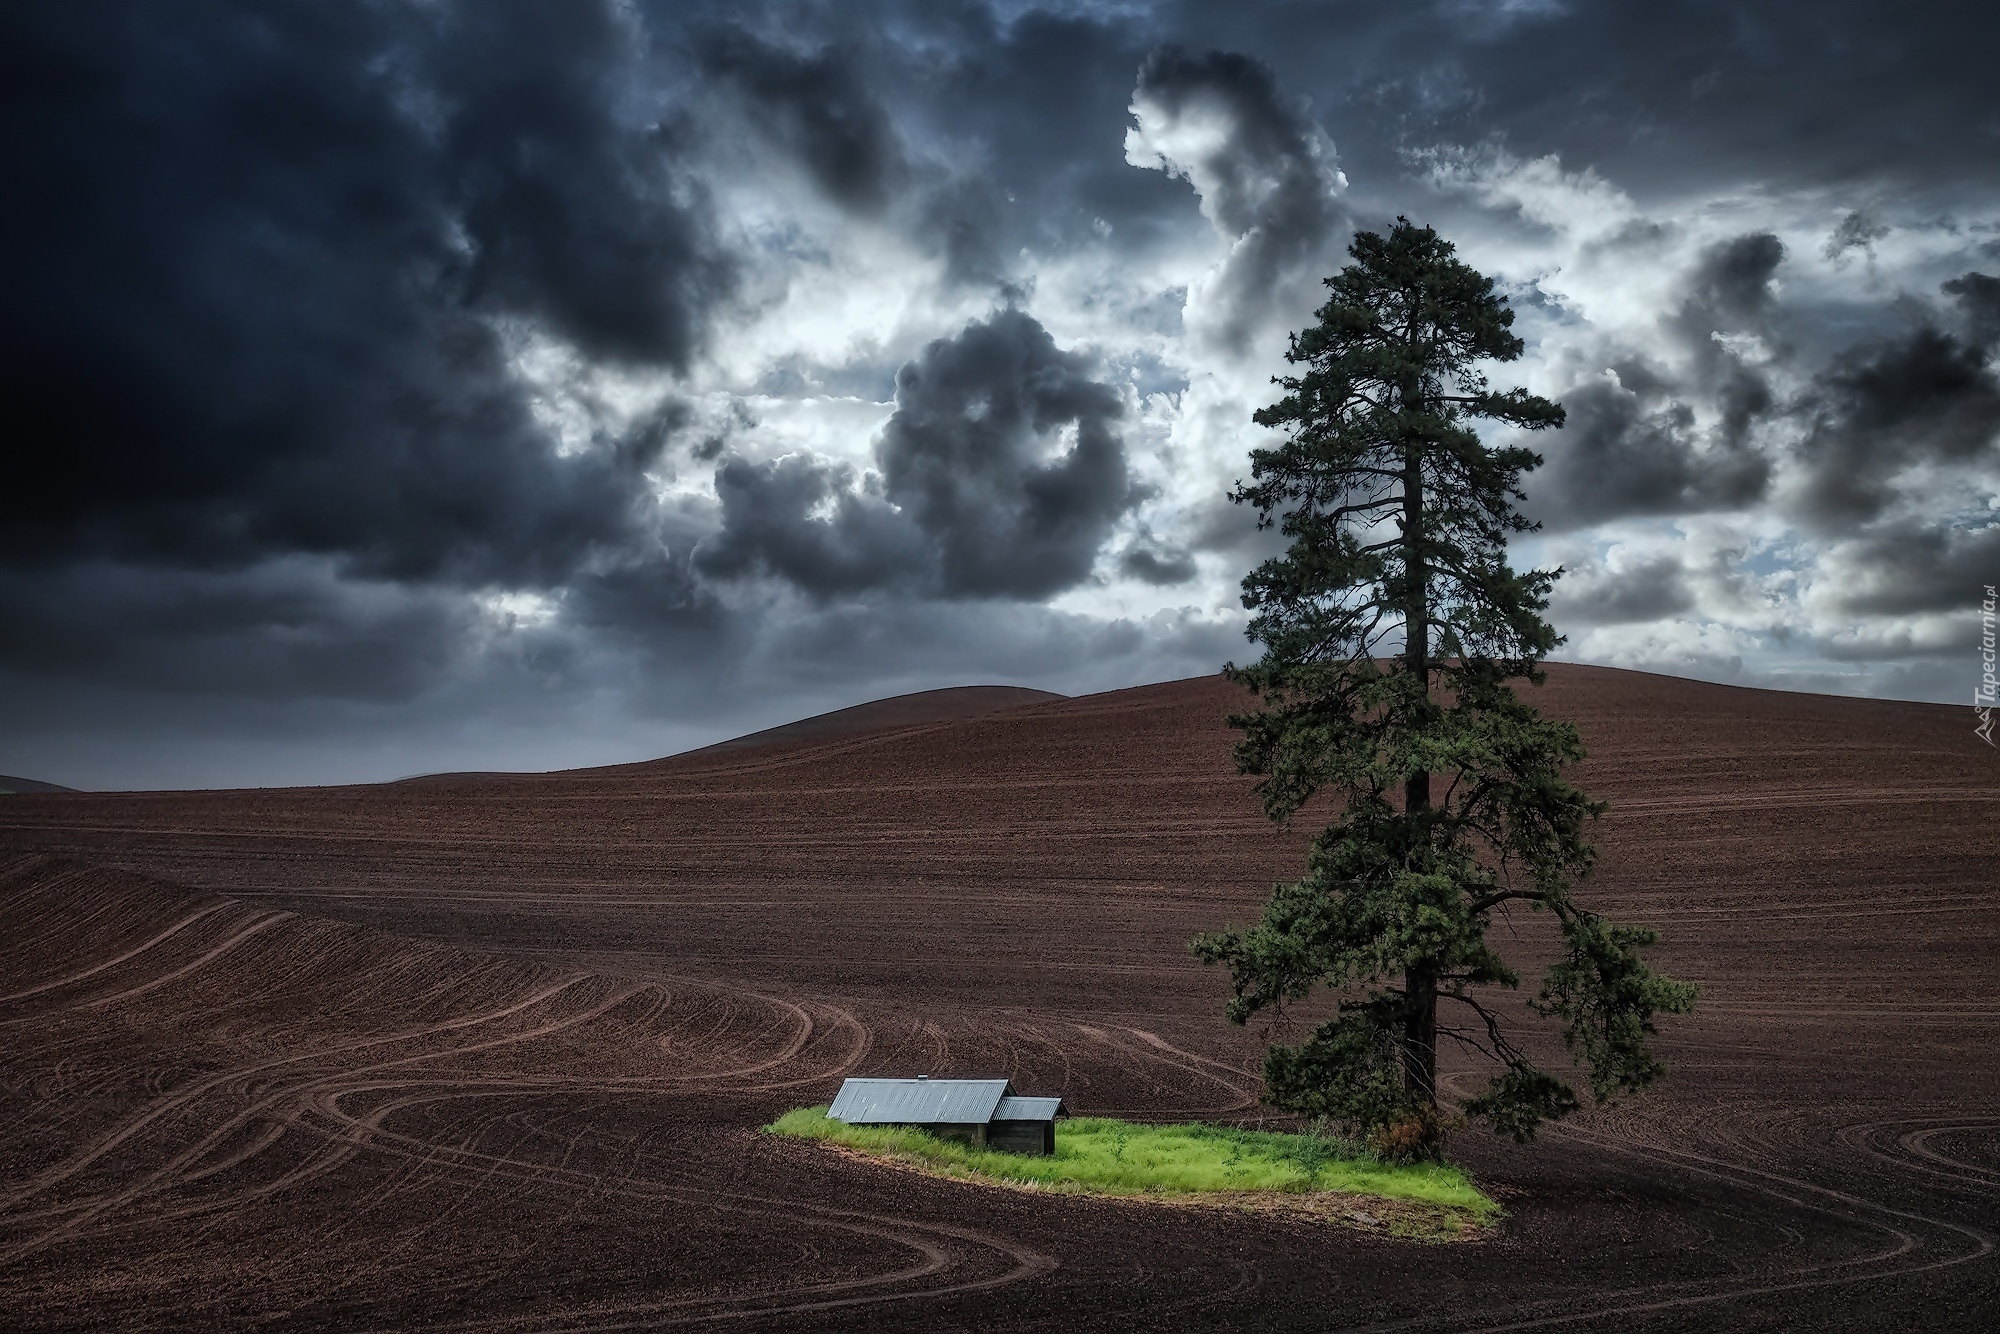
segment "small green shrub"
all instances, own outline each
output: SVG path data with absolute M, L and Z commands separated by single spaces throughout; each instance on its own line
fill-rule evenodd
M 827 1117 L 825 1106 L 794 1110 L 764 1128 L 772 1134 L 833 1142 L 916 1165 L 946 1176 L 977 1178 L 1070 1191 L 1115 1194 L 1188 1195 L 1222 1191 L 1339 1192 L 1430 1204 L 1486 1217 L 1498 1209 L 1457 1167 L 1435 1162 L 1400 1164 L 1383 1162 L 1361 1145 L 1318 1134 L 1293 1134 L 1194 1124 L 1151 1126 L 1104 1118 L 1074 1118 L 1059 1125 L 1055 1154 L 1036 1156 L 977 1149 L 911 1128 L 848 1125 Z
M 1447 1118 L 1432 1110 L 1420 1109 L 1373 1128 L 1368 1135 L 1368 1148 L 1377 1157 L 1393 1163 L 1411 1163 L 1440 1159 L 1447 1136 L 1464 1125 L 1463 1118 Z

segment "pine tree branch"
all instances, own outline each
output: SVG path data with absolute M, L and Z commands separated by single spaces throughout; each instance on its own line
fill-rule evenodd
M 1479 1052 L 1497 1063 L 1505 1064 L 1505 1058 L 1461 1029 L 1440 1024 L 1438 1031 L 1440 1038 L 1448 1038 L 1455 1042 Z
M 1403 502 L 1402 494 L 1398 493 L 1363 502 L 1344 504 L 1318 517 L 1336 521 L 1351 514 L 1370 512 L 1394 506 L 1400 506 Z
M 1509 1064 L 1520 1058 L 1519 1050 L 1506 1040 L 1497 1017 L 1488 1009 L 1461 991 L 1454 989 L 1440 989 L 1438 997 L 1456 1001 L 1470 1008 L 1481 1021 L 1496 1049 L 1505 1055 L 1495 1055 L 1497 1059 Z
M 1508 890 L 1487 895 L 1468 904 L 1466 908 L 1467 912 L 1475 915 L 1509 900 L 1520 900 L 1546 902 L 1549 896 L 1541 891 Z

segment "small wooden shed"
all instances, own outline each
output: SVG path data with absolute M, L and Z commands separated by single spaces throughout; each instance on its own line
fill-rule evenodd
M 828 1114 L 833 1118 L 854 1125 L 910 1126 L 978 1147 L 1017 1153 L 1046 1155 L 1055 1152 L 1055 1119 L 1067 1114 L 1061 1098 L 1017 1096 L 1006 1079 L 935 1079 L 920 1075 L 912 1078 L 846 1079 Z

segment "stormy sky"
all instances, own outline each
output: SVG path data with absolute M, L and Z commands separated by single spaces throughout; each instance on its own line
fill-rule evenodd
M 76 2 L 8 6 L 0 20 L 8 283 L 0 320 L 9 483 L 0 489 L 0 772 L 95 788 L 356 781 L 459 768 L 541 769 L 646 758 L 835 706 L 940 685 L 1006 681 L 1074 693 L 1203 673 L 1250 656 L 1236 584 L 1268 540 L 1225 497 L 1260 433 L 1248 420 L 1353 234 L 1405 215 L 1436 226 L 1511 297 L 1528 355 L 1494 377 L 1562 400 L 1570 425 L 1543 436 L 1518 563 L 1564 565 L 1552 613 L 1570 659 L 1783 688 L 1970 703 L 1982 586 L 2000 576 L 2000 10 L 1960 3 L 1065 4 L 348 3 Z

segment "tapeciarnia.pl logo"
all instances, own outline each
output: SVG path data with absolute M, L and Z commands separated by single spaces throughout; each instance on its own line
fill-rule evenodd
M 1978 722 L 1974 732 L 1991 746 L 1996 745 L 1993 734 L 1994 723 L 1993 710 L 1996 704 L 1996 688 L 2000 688 L 2000 678 L 1996 678 L 1996 602 L 2000 602 L 1995 585 L 1986 585 L 1982 607 L 1981 657 L 1982 665 L 1980 683 L 1975 690 L 1974 707 Z

